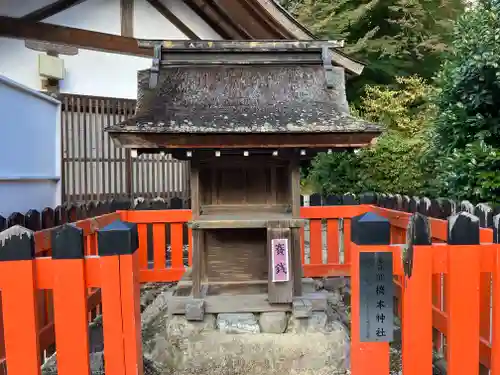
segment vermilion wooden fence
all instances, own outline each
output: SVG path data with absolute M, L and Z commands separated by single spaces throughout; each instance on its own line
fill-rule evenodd
M 36 293 L 37 303 L 37 325 L 40 359 L 53 354 L 55 350 L 55 339 L 54 320 L 53 297 L 52 290 L 39 287 Z M 85 251 L 85 255 L 93 255 L 97 254 L 96 231 L 121 217 L 116 213 L 112 213 L 97 217 L 76 222 L 75 226 L 83 230 Z M 52 254 L 52 234 L 55 228 L 35 232 L 34 238 L 35 254 L 38 257 L 50 257 Z M 101 297 L 100 289 L 88 290 L 88 299 L 87 306 L 89 314 L 88 319 L 91 322 L 100 311 Z M 0 329 L 0 371 L 0 375 L 5 374 L 5 352 L 3 336 L 3 330 Z M 2 310 L 0 310 L 0 328 L 2 325 Z
M 103 328 L 105 351 L 105 372 L 111 374 L 133 374 L 142 375 L 142 352 L 140 334 L 140 312 L 138 270 L 138 253 L 129 249 L 115 249 L 116 230 L 99 233 L 103 241 L 99 245 L 99 256 L 89 255 L 89 243 L 94 243 L 95 229 L 91 223 L 64 226 L 53 238 L 50 250 L 52 255 L 35 258 L 36 250 L 48 251 L 45 233 L 37 234 L 33 242 L 32 232 L 19 226 L 10 228 L 3 233 L 0 256 L 0 288 L 2 292 L 3 328 L 8 375 L 31 375 L 40 374 L 41 358 L 40 351 L 46 344 L 40 330 L 39 315 L 41 305 L 37 296 L 41 291 L 52 293 L 54 320 L 41 328 L 52 332 L 50 336 L 57 341 L 57 359 L 58 373 L 62 375 L 89 375 L 88 311 L 92 309 L 91 302 L 96 288 L 100 289 L 98 303 L 102 305 L 104 323 Z M 115 221 L 118 215 L 112 214 L 96 219 L 93 224 L 103 226 L 106 222 Z M 132 238 L 126 232 L 124 238 Z
M 433 354 L 428 345 L 442 348 L 445 336 L 448 359 L 455 362 L 448 365 L 452 375 L 469 375 L 457 364 L 461 357 L 467 356 L 465 368 L 470 369 L 475 360 L 476 370 L 479 362 L 486 368 L 497 371 L 499 359 L 492 350 L 492 339 L 499 335 L 500 308 L 493 308 L 493 318 L 490 319 L 490 298 L 493 291 L 494 306 L 499 306 L 500 285 L 497 289 L 499 253 L 498 245 L 491 245 L 494 232 L 490 229 L 480 229 L 481 245 L 458 246 L 446 244 L 448 237 L 447 220 L 429 219 L 434 245 L 415 247 L 414 272 L 412 278 L 404 277 L 401 264 L 401 244 L 406 243 L 406 230 L 411 214 L 367 205 L 344 206 L 301 207 L 301 215 L 309 220 L 309 238 L 306 244 L 306 232 L 302 237 L 302 256 L 305 277 L 344 276 L 355 276 L 358 253 L 366 250 L 350 242 L 351 218 L 370 211 L 389 219 L 391 226 L 391 245 L 378 250 L 393 251 L 398 315 L 403 319 L 403 347 L 413 349 L 404 351 L 405 375 L 415 373 L 409 364 L 421 362 L 417 368 L 423 371 L 431 366 L 427 360 Z M 185 269 L 183 239 L 186 233 L 191 237 L 185 224 L 191 217 L 191 210 L 149 210 L 145 211 L 123 211 L 77 222 L 76 226 L 83 229 L 86 259 L 80 261 L 84 266 L 87 311 L 91 312 L 86 321 L 94 316 L 105 302 L 105 282 L 109 290 L 117 285 L 112 276 L 104 278 L 102 259 L 94 255 L 98 253 L 96 232 L 104 226 L 118 219 L 138 224 L 139 247 L 136 253 L 138 281 L 143 282 L 163 282 L 179 280 Z M 51 238 L 53 229 L 35 233 L 36 260 L 32 261 L 34 290 L 37 296 L 36 303 L 38 321 L 36 327 L 37 359 L 43 351 L 53 352 L 56 340 L 60 352 L 61 341 L 55 339 L 58 331 L 54 327 L 54 300 L 55 277 L 58 273 L 57 260 L 50 258 L 52 247 Z M 11 308 L 13 302 L 7 289 L 18 287 L 12 283 L 12 273 L 3 274 L 4 264 L 0 278 L 0 290 L 2 290 L 3 310 L 8 316 L 4 317 L 7 353 L 12 353 L 8 342 L 13 318 L 21 307 Z M 375 351 L 388 361 L 386 346 L 375 344 Z M 473 327 L 476 321 L 478 326 L 478 334 L 470 328 L 460 333 L 465 325 Z M 477 299 L 477 313 L 464 314 L 462 310 L 469 312 Z M 456 292 L 460 287 L 471 295 L 471 301 L 464 298 L 464 292 Z M 425 361 L 414 359 L 415 350 L 422 355 Z M 148 234 L 151 226 L 152 245 L 148 246 Z M 17 373 L 9 370 L 9 375 L 32 374 L 28 372 Z M 69 285 L 77 282 L 65 274 Z M 191 251 L 189 246 L 187 264 L 191 264 Z M 356 354 L 353 354 L 353 371 L 356 367 Z M 425 326 L 429 326 L 430 338 L 426 335 Z M 470 347 L 476 347 L 478 354 L 473 350 L 466 355 Z M 470 341 L 467 345 L 462 344 L 463 339 Z M 310 259 L 306 263 L 306 249 Z M 476 288 L 474 273 L 478 275 Z M 385 370 L 385 361 L 379 367 Z M 357 299 L 354 290 L 352 300 Z M 363 375 L 362 371 L 352 375 Z M 23 313 L 23 319 L 30 313 Z M 432 336 L 432 328 L 437 332 Z M 357 346 L 354 339 L 353 350 Z
M 191 265 L 191 235 L 190 231 L 185 224 L 190 220 L 192 215 L 191 210 L 150 210 L 146 211 L 118 211 L 122 220 L 137 224 L 139 236 L 140 278 L 141 282 L 164 282 L 179 281 L 185 271 L 183 252 L 184 244 L 184 231 L 188 231 L 189 245 L 189 265 Z M 152 238 L 153 242 L 152 255 L 148 250 L 148 225 L 152 225 Z M 170 255 L 170 267 L 167 267 L 167 255 Z M 167 251 L 167 244 L 170 243 L 170 251 Z M 166 241 L 168 236 L 171 241 Z

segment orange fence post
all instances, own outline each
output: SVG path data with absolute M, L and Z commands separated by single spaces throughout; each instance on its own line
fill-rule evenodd
M 57 348 L 57 358 L 58 374 L 65 375 L 88 375 L 90 370 L 89 355 L 87 300 L 87 294 L 84 259 L 84 243 L 83 230 L 71 224 L 67 224 L 52 233 L 52 251 L 54 279 L 53 290 L 55 329 Z
M 351 218 L 344 218 L 343 221 L 344 246 L 343 250 L 344 252 L 344 264 L 349 264 L 351 261 Z
M 4 331 L 3 326 L 2 301 L 1 303 L 1 286 L 0 289 L 0 375 L 6 375 L 5 351 L 5 342 L 3 332 Z
M 455 375 L 474 375 L 479 373 L 479 323 L 480 319 L 479 306 L 480 301 L 479 294 L 480 274 L 479 219 L 468 213 L 462 212 L 451 217 L 448 222 L 448 275 L 446 295 L 448 311 L 447 328 L 447 351 L 448 373 Z
M 188 266 L 191 267 L 192 267 L 193 258 L 192 243 L 193 237 L 192 228 L 188 228 Z
M 301 255 L 301 259 L 303 267 L 306 263 L 305 254 L 305 231 L 304 227 L 301 227 L 300 230 L 300 237 Z
M 413 375 L 432 374 L 432 355 L 433 351 L 432 330 L 432 256 L 430 225 L 427 217 L 418 213 L 410 217 L 409 236 L 409 242 L 404 261 L 406 274 L 403 278 L 403 310 L 404 322 L 402 329 L 403 371 L 405 375 Z
M 165 224 L 161 223 L 156 223 L 152 225 L 153 241 L 153 251 L 154 269 L 162 270 L 166 268 L 166 228 Z
M 336 264 L 340 263 L 339 240 L 339 219 L 328 219 L 327 222 L 327 263 L 332 264 Z
M 113 271 L 117 273 L 113 282 L 113 288 L 118 288 L 119 301 L 113 300 L 112 303 L 118 303 L 121 309 L 121 314 L 120 318 L 121 328 L 119 337 L 121 342 L 120 350 L 120 357 L 116 356 L 116 366 L 120 358 L 123 360 L 121 374 L 128 375 L 143 375 L 143 369 L 141 331 L 139 270 L 140 266 L 139 251 L 139 238 L 136 224 L 117 221 L 99 231 L 99 252 L 101 256 L 106 257 L 110 255 L 118 261 L 113 266 Z M 106 312 L 106 299 L 103 303 L 104 315 L 105 363 L 107 367 L 106 336 Z M 113 337 L 113 343 L 117 348 L 120 344 Z M 105 294 L 103 288 L 103 300 Z M 108 372 L 108 366 L 105 371 Z M 115 373 L 110 370 L 109 373 Z
M 500 350 L 497 349 L 500 348 L 500 214 L 493 218 L 493 242 L 497 245 L 495 253 L 495 259 L 493 277 L 493 283 L 492 287 L 493 295 L 492 328 L 492 336 L 491 365 L 490 370 L 492 375 L 500 375 Z
M 121 295 L 120 264 L 119 254 L 124 242 L 119 235 L 124 225 L 121 221 L 115 221 L 98 231 L 98 251 L 100 258 L 100 268 L 104 341 L 105 371 L 106 374 L 126 374 L 125 369 L 125 360 L 123 336 L 123 323 Z
M 491 296 L 492 290 L 491 286 L 492 280 L 492 273 L 488 272 L 481 272 L 480 277 L 480 301 L 479 305 L 480 317 L 480 336 L 483 342 L 489 343 L 491 338 L 490 334 L 491 324 Z M 478 215 L 480 227 L 487 228 L 491 224 L 492 214 L 492 210 L 489 206 L 482 204 L 476 205 L 475 215 Z M 480 374 L 490 374 L 488 369 L 483 363 L 480 369 Z M 480 230 L 480 242 L 489 242 L 492 240 L 487 241 L 482 234 L 483 230 Z
M 16 225 L 0 233 L 0 288 L 2 292 L 2 298 L 4 333 L 7 370 L 9 375 L 39 375 L 41 370 L 38 335 L 38 313 L 36 304 L 34 259 L 35 255 L 34 233 L 26 228 Z
M 138 251 L 139 251 L 140 265 L 141 269 L 148 269 L 148 265 L 149 261 L 148 256 L 148 239 L 147 241 L 148 235 L 147 224 L 143 223 L 139 223 L 141 224 L 137 224 L 140 247 Z
M 311 219 L 309 223 L 310 248 L 310 264 L 315 265 L 323 263 L 322 258 L 322 227 L 321 220 L 317 219 Z
M 369 301 L 361 301 L 360 258 L 360 254 L 364 248 L 368 247 L 372 249 L 377 245 L 387 245 L 380 248 L 386 250 L 390 242 L 390 224 L 388 220 L 370 212 L 356 217 L 351 220 L 353 225 L 351 235 L 352 240 L 351 251 L 351 318 L 351 375 L 389 375 L 389 342 L 362 342 L 361 333 L 361 303 L 365 304 Z M 392 319 L 392 313 L 387 312 L 387 319 Z M 366 322 L 366 316 L 362 318 Z M 377 303 L 376 300 L 369 302 Z
M 129 248 L 123 248 L 122 255 L 120 255 L 120 275 L 122 304 L 123 322 L 124 344 L 126 375 L 143 375 L 143 369 L 142 343 L 141 332 L 140 295 L 139 266 L 139 253 L 136 251 L 138 246 L 137 239 L 137 227 L 133 224 L 128 224 L 131 229 L 127 232 L 123 232 L 131 242 Z
M 175 269 L 180 269 L 184 268 L 183 259 L 183 223 L 173 223 L 170 225 L 171 253 L 171 267 Z

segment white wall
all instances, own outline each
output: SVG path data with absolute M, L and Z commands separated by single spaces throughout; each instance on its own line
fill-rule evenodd
M 18 211 L 24 213 L 30 209 L 41 210 L 46 207 L 54 207 L 60 204 L 61 190 L 60 176 L 61 172 L 60 102 L 48 96 L 39 93 L 18 84 L 0 75 L 0 113 L 2 114 L 0 122 L 0 215 L 7 217 L 13 212 Z
M 65 93 L 135 99 L 137 88 L 136 74 L 138 70 L 150 68 L 152 59 L 85 50 L 80 49 L 77 56 L 60 56 L 65 60 L 66 78 L 61 83 L 61 91 Z M 120 0 L 88 0 L 43 21 L 48 23 L 119 35 L 120 33 Z M 26 48 L 23 40 L 0 38 L 0 74 L 36 90 L 41 90 L 41 81 L 37 71 L 37 57 L 39 53 Z M 134 0 L 134 37 L 146 39 L 187 39 L 187 37 L 144 0 Z M 203 39 L 222 39 L 206 23 L 180 0 L 161 0 L 175 15 Z M 0 0 L 0 15 L 18 17 L 50 3 L 54 0 Z

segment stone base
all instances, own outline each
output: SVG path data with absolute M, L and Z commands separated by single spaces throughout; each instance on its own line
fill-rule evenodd
M 318 287 L 317 280 L 304 280 L 308 287 L 304 291 L 304 296 L 296 298 L 293 304 L 280 304 L 278 310 L 265 310 L 269 304 L 260 304 L 256 310 L 254 301 L 250 298 L 240 301 L 242 296 L 209 296 L 204 299 L 203 317 L 197 314 L 195 321 L 179 305 L 179 297 L 166 293 L 161 294 L 144 312 L 142 317 L 144 356 L 162 367 L 162 373 L 172 375 L 197 374 L 258 375 L 305 374 L 318 375 L 341 375 L 348 373 L 350 340 L 348 330 L 340 320 L 338 310 L 342 307 L 339 290 L 329 291 Z M 195 306 L 198 314 L 201 309 Z
M 167 373 L 178 374 L 238 374 L 242 375 L 273 374 L 345 374 L 348 367 L 349 345 L 349 336 L 343 325 L 335 321 L 328 322 L 326 313 L 315 313 L 308 319 L 295 319 L 287 313 L 274 312 L 259 314 L 206 314 L 203 322 L 190 322 L 183 316 L 173 316 L 168 320 L 165 335 L 156 337 L 155 347 L 150 356 L 155 362 L 164 364 Z

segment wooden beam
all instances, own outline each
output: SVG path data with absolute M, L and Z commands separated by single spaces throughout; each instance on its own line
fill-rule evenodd
M 57 44 L 73 46 L 83 49 L 114 53 L 137 56 L 149 57 L 153 57 L 153 49 L 139 48 L 137 40 L 133 38 L 73 28 L 45 23 L 27 21 L 10 17 L 0 16 L 0 37 L 7 37 L 19 39 L 27 39 L 51 42 Z
M 21 19 L 28 21 L 39 21 L 43 20 L 77 5 L 87 0 L 59 0 L 54 2 L 36 10 L 25 15 Z
M 120 0 L 120 14 L 121 36 L 126 37 L 134 37 L 134 0 Z M 133 162 L 130 148 L 125 151 L 125 191 L 127 196 L 132 200 L 133 192 Z
M 280 24 L 277 25 L 267 12 L 261 7 L 257 6 L 253 1 L 249 0 L 240 0 L 239 2 L 249 13 L 254 14 L 259 23 L 268 33 L 268 35 L 272 35 L 274 39 L 293 39 L 293 35 L 290 33 Z
M 262 312 L 284 311 L 286 312 L 292 310 L 292 303 L 276 304 L 270 304 L 267 299 L 269 295 L 262 293 L 264 294 L 234 295 L 220 295 L 208 296 L 204 298 L 205 304 L 205 313 L 211 314 L 228 313 Z M 173 296 L 168 299 L 168 314 L 175 315 L 184 315 L 186 303 L 187 303 L 193 299 L 193 297 L 187 297 Z
M 224 39 L 238 40 L 244 38 L 236 29 L 224 21 L 218 13 L 205 0 L 184 0 L 186 5 L 188 5 L 198 16 L 206 21 L 209 26 L 215 31 Z
M 232 18 L 230 13 L 228 13 L 228 8 L 224 9 L 224 7 L 219 4 L 218 0 L 204 0 L 212 7 L 222 20 L 228 24 L 233 28 L 238 31 L 239 34 L 243 36 L 243 39 L 255 39 L 255 37 L 247 30 L 242 25 L 238 23 Z M 233 5 L 234 7 L 234 2 Z
M 162 3 L 158 0 L 146 0 L 149 4 L 155 8 L 165 18 L 171 23 L 187 37 L 193 40 L 200 40 L 201 38 L 194 32 L 182 21 Z
M 127 37 L 133 37 L 134 33 L 134 25 L 133 21 L 134 17 L 134 0 L 120 0 L 120 4 L 121 26 L 121 35 Z
M 145 148 L 150 149 L 162 149 L 166 150 L 181 149 L 185 150 L 194 149 L 210 149 L 219 150 L 224 143 L 224 149 L 234 149 L 267 148 L 280 149 L 284 147 L 291 148 L 357 148 L 369 145 L 372 139 L 380 135 L 379 131 L 371 131 L 355 133 L 260 133 L 239 133 L 225 134 L 205 133 L 201 134 L 193 133 L 143 133 L 133 132 L 137 129 L 134 124 L 123 128 L 116 126 L 107 129 L 115 145 L 128 148 L 137 149 Z

